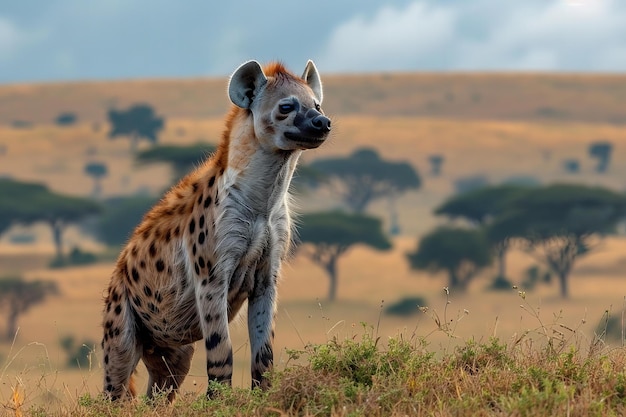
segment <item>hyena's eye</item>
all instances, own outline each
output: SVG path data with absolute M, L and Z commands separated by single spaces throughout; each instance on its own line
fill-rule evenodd
M 320 103 L 316 102 L 315 103 L 315 108 L 317 111 L 321 111 L 321 108 Z
M 293 103 L 287 103 L 285 104 L 280 104 L 279 106 L 279 110 L 281 114 L 287 114 L 295 110 L 295 107 Z

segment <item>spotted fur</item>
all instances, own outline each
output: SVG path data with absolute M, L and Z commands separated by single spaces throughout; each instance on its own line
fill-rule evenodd
M 169 191 L 145 216 L 120 254 L 109 284 L 103 316 L 104 336 L 102 340 L 105 394 L 112 399 L 136 395 L 131 376 L 141 358 L 149 373 L 148 397 L 166 390 L 171 401 L 187 374 L 194 351 L 194 342 L 203 340 L 208 380 L 231 384 L 233 356 L 228 326 L 244 303 L 248 302 L 248 326 L 252 358 L 251 373 L 253 386 L 267 387 L 268 383 L 265 373 L 272 369 L 276 289 L 281 263 L 287 254 L 291 237 L 291 227 L 288 188 L 299 157 L 303 150 L 318 147 L 330 133 L 330 120 L 321 113 L 322 85 L 315 65 L 309 60 L 302 77 L 297 77 L 280 64 L 271 64 L 263 69 L 255 60 L 244 64 L 235 71 L 229 82 L 229 96 L 234 105 L 226 118 L 222 140 L 216 152 Z

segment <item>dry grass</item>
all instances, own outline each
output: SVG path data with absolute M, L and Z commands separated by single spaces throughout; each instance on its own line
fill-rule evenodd
M 544 74 L 495 74 L 491 73 L 445 74 L 417 74 L 323 75 L 325 91 L 325 109 L 329 114 L 338 116 L 359 114 L 387 117 L 397 115 L 412 117 L 456 118 L 481 120 L 580 121 L 596 123 L 623 123 L 626 118 L 626 87 L 624 75 Z M 8 124 L 16 120 L 30 121 L 38 125 L 52 123 L 58 114 L 66 111 L 75 112 L 80 120 L 100 123 L 106 120 L 106 111 L 112 107 L 124 108 L 136 102 L 148 102 L 167 118 L 184 118 L 201 119 L 221 116 L 227 108 L 225 78 L 213 79 L 163 80 L 144 80 L 25 85 L 0 85 L 0 123 Z
M 296 257 L 284 271 L 277 321 L 276 362 L 278 370 L 289 370 L 293 364 L 288 350 L 307 350 L 309 345 L 360 337 L 364 333 L 361 323 L 372 325 L 374 333 L 384 341 L 402 334 L 408 340 L 424 339 L 428 344 L 428 351 L 441 358 L 470 341 L 487 342 L 493 335 L 507 345 L 527 333 L 542 336 L 544 328 L 560 330 L 571 343 L 590 346 L 597 325 L 607 310 L 616 315 L 620 314 L 626 289 L 620 268 L 626 257 L 626 240 L 608 239 L 601 252 L 582 260 L 572 279 L 572 294 L 570 300 L 560 300 L 556 286 L 540 287 L 523 301 L 516 291 L 494 293 L 484 291 L 492 272 L 487 272 L 470 287 L 468 294 L 452 294 L 448 300 L 442 289 L 443 279 L 409 271 L 403 255 L 416 242 L 405 238 L 397 240 L 393 251 L 379 255 L 365 248 L 355 248 L 340 263 L 339 303 L 326 303 L 327 280 L 322 271 L 303 257 Z M 59 283 L 62 295 L 32 310 L 20 322 L 20 331 L 13 345 L 0 345 L 3 369 L 0 373 L 0 404 L 10 404 L 14 387 L 21 386 L 25 408 L 44 406 L 52 410 L 75 407 L 81 397 L 97 395 L 101 388 L 100 352 L 96 348 L 91 368 L 78 371 L 65 368 L 66 355 L 59 345 L 59 339 L 67 334 L 99 342 L 100 332 L 101 296 L 112 267 L 111 263 L 53 271 L 31 270 L 26 277 L 50 279 Z M 234 383 L 236 387 L 247 387 L 249 383 L 249 354 L 245 325 L 238 323 L 232 329 L 235 359 Z M 429 312 L 403 318 L 382 315 L 381 303 L 388 304 L 410 293 L 423 296 L 428 300 Z M 193 398 L 206 390 L 203 351 L 199 348 L 183 388 Z M 522 253 L 513 253 L 510 259 L 510 275 L 521 282 L 524 269 L 533 262 Z M 147 382 L 145 371 L 140 369 L 138 380 L 143 391 Z M 466 388 L 461 384 L 458 389 L 463 393 Z
M 295 257 L 284 270 L 277 321 L 276 359 L 278 391 L 265 396 L 238 390 L 224 393 L 225 398 L 214 403 L 201 399 L 206 387 L 203 353 L 200 348 L 183 388 L 186 398 L 172 407 L 157 405 L 156 409 L 141 401 L 117 408 L 96 399 L 101 387 L 100 351 L 96 348 L 89 369 L 71 370 L 65 367 L 66 356 L 58 341 L 66 335 L 99 342 L 102 294 L 113 266 L 109 263 L 53 271 L 45 268 L 53 253 L 49 229 L 36 225 L 37 244 L 19 246 L 8 244 L 8 235 L 0 239 L 0 273 L 21 272 L 29 279 L 52 279 L 60 285 L 61 295 L 23 315 L 15 342 L 0 344 L 0 408 L 0 415 L 68 415 L 77 416 L 236 415 L 270 415 L 272 409 L 304 415 L 458 415 L 473 409 L 472 415 L 623 415 L 624 350 L 592 350 L 594 331 L 607 310 L 618 316 L 624 308 L 626 247 L 624 238 L 608 238 L 600 250 L 579 261 L 572 276 L 570 300 L 560 300 L 556 286 L 542 286 L 522 299 L 516 291 L 493 293 L 485 290 L 495 271 L 487 271 L 471 285 L 467 294 L 443 294 L 444 277 L 409 271 L 404 254 L 415 246 L 417 237 L 444 220 L 432 216 L 432 209 L 453 193 L 455 179 L 482 173 L 495 182 L 516 175 L 531 175 L 542 181 L 574 181 L 600 184 L 621 190 L 626 189 L 626 127 L 614 122 L 626 119 L 624 76 L 421 75 L 374 75 L 351 78 L 329 77 L 326 82 L 327 110 L 334 118 L 334 135 L 325 146 L 304 156 L 306 160 L 352 152 L 356 147 L 375 146 L 385 158 L 410 160 L 425 178 L 421 190 L 401 197 L 398 208 L 404 235 L 396 239 L 394 250 L 380 254 L 357 246 L 340 263 L 339 303 L 326 304 L 327 279 L 321 270 L 303 257 Z M 136 167 L 125 140 L 109 141 L 104 120 L 106 108 L 146 100 L 169 119 L 161 143 L 189 144 L 201 141 L 215 142 L 220 134 L 225 107 L 224 80 L 186 80 L 20 86 L 0 86 L 0 142 L 8 151 L 0 157 L 0 174 L 48 183 L 53 190 L 86 196 L 93 185 L 82 173 L 85 163 L 94 159 L 107 162 L 111 174 L 103 182 L 105 196 L 147 191 L 158 194 L 169 182 L 170 171 L 164 166 Z M 378 375 L 367 390 L 314 365 L 320 348 L 337 356 L 371 350 L 369 343 L 379 337 L 373 359 L 389 354 L 390 341 L 403 340 L 411 345 L 404 362 L 424 359 L 419 368 Z M 249 386 L 249 354 L 245 325 L 232 326 L 235 351 L 234 387 Z M 604 138 L 616 144 L 610 171 L 605 175 L 593 174 L 593 161 L 586 155 L 589 142 Z M 428 301 L 429 311 L 404 318 L 381 314 L 383 307 L 407 295 L 420 295 Z M 509 258 L 509 274 L 518 284 L 533 260 L 516 251 Z M 303 211 L 337 206 L 331 195 L 304 195 L 298 200 Z M 105 249 L 70 227 L 66 242 L 94 252 Z M 446 157 L 442 177 L 429 177 L 427 157 L 436 152 Z M 61 111 L 77 111 L 80 123 L 64 129 L 51 123 Z M 569 177 L 560 168 L 564 158 L 580 158 L 583 174 Z M 557 355 L 544 349 L 557 336 L 567 342 Z M 19 118 L 36 123 L 32 128 L 18 129 L 8 125 Z M 387 218 L 385 202 L 372 205 L 371 213 Z M 148 379 L 141 368 L 138 379 L 144 390 Z M 292 350 L 300 351 L 301 359 L 294 362 Z M 313 402 L 298 396 L 309 391 Z

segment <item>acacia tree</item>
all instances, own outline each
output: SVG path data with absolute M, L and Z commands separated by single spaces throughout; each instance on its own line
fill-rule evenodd
M 55 282 L 38 280 L 36 281 L 25 281 L 18 277 L 5 277 L 0 279 L 0 311 L 6 311 L 6 328 L 4 336 L 4 340 L 10 340 L 14 338 L 17 332 L 17 324 L 19 316 L 26 312 L 33 306 L 41 303 L 47 298 L 52 295 L 57 295 L 59 291 Z
M 416 250 L 407 254 L 407 258 L 412 269 L 425 270 L 433 272 L 446 271 L 448 275 L 448 287 L 465 291 L 471 281 L 481 269 L 491 264 L 491 254 L 487 240 L 482 230 L 443 226 L 422 237 Z
M 395 197 L 412 189 L 418 189 L 421 185 L 421 180 L 416 170 L 408 162 L 398 162 L 382 160 L 376 150 L 368 148 L 362 148 L 347 157 L 340 157 L 320 159 L 309 164 L 312 168 L 322 173 L 330 180 L 328 183 L 332 191 L 337 194 L 350 209 L 356 213 L 363 213 L 371 202 L 377 199 Z
M 0 233 L 4 232 L 11 224 L 31 224 L 42 221 L 51 226 L 57 259 L 61 259 L 63 255 L 63 233 L 68 224 L 77 222 L 88 216 L 99 213 L 101 209 L 100 205 L 91 200 L 78 197 L 64 195 L 51 192 L 48 188 L 41 184 L 21 182 L 9 179 L 0 179 L 0 195 L 12 196 L 0 200 Z
M 215 145 L 206 143 L 198 143 L 192 145 L 184 146 L 162 145 L 153 147 L 150 149 L 139 152 L 134 159 L 139 164 L 167 163 L 173 168 L 174 181 L 180 179 L 196 167 L 211 153 L 216 149 Z
M 547 266 L 558 277 L 561 297 L 566 298 L 569 294 L 568 280 L 575 263 L 579 258 L 592 252 L 600 240 L 607 234 L 613 232 L 618 222 L 626 216 L 626 197 L 605 188 L 566 184 L 558 184 L 529 190 L 510 200 L 508 209 L 490 224 L 488 233 L 499 236 L 506 236 L 510 238 L 518 238 L 528 253 Z
M 440 154 L 433 154 L 428 157 L 428 160 L 430 164 L 431 168 L 430 174 L 435 177 L 437 177 L 441 175 L 442 166 L 444 161 L 444 156 Z
M 528 187 L 507 184 L 502 185 L 484 187 L 454 196 L 435 209 L 435 214 L 444 215 L 451 219 L 461 218 L 475 226 L 483 228 L 492 222 L 494 218 L 502 214 L 508 207 L 510 201 L 529 189 Z M 508 235 L 499 235 L 494 229 L 485 235 L 496 256 L 498 272 L 496 279 L 506 279 L 506 255 L 513 241 Z
M 85 165 L 84 170 L 85 174 L 90 177 L 94 180 L 94 185 L 92 195 L 96 198 L 100 197 L 102 190 L 102 179 L 108 175 L 108 168 L 106 164 L 102 162 L 90 162 Z
M 306 214 L 301 217 L 298 232 L 301 244 L 298 250 L 326 271 L 330 282 L 328 300 L 332 302 L 336 299 L 337 293 L 338 277 L 337 262 L 353 245 L 362 244 L 378 250 L 387 250 L 391 248 L 391 243 L 383 233 L 380 219 L 358 214 L 350 214 L 342 212 L 322 212 Z
M 596 171 L 599 173 L 605 173 L 608 169 L 610 162 L 613 149 L 612 143 L 605 141 L 597 141 L 590 144 L 588 150 L 590 156 L 597 159 Z
M 139 141 L 143 139 L 153 143 L 157 142 L 159 133 L 164 127 L 164 118 L 156 116 L 154 109 L 149 104 L 136 104 L 125 110 L 120 111 L 112 109 L 108 111 L 107 115 L 111 128 L 109 135 L 109 139 L 114 139 L 119 136 L 130 138 L 131 144 L 131 150 L 134 154 L 137 149 Z

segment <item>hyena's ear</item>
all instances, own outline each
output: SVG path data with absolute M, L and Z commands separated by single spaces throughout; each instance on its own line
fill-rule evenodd
M 321 80 L 317 69 L 313 61 L 308 60 L 305 69 L 303 73 L 302 78 L 308 85 L 313 91 L 320 104 L 323 100 L 323 93 Z
M 237 68 L 230 78 L 228 89 L 229 96 L 232 103 L 247 110 L 251 105 L 260 88 L 267 83 L 267 78 L 264 73 L 260 64 L 256 61 L 248 61 Z

